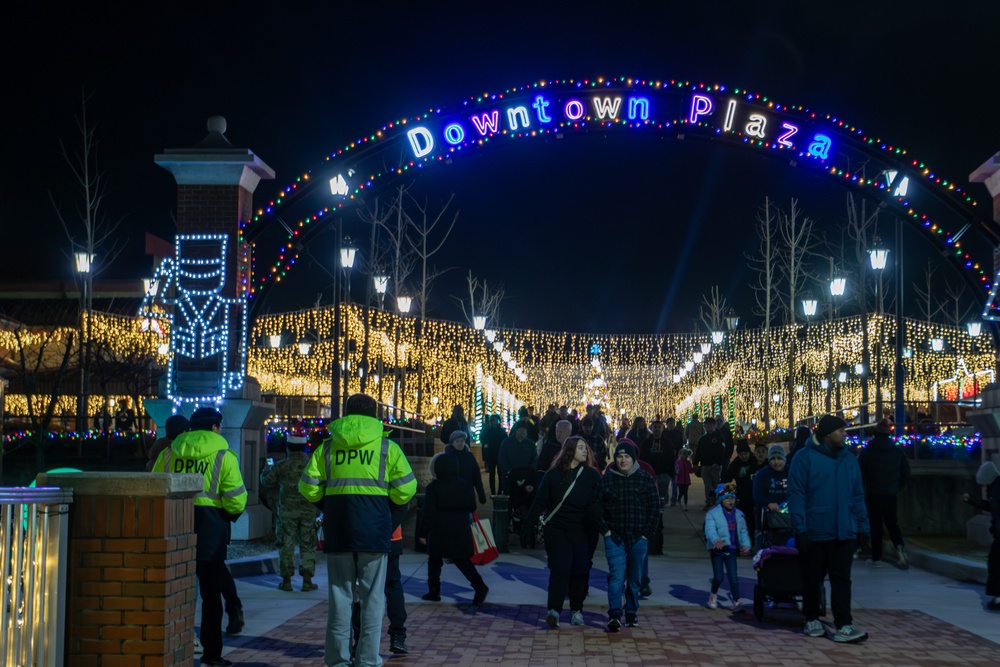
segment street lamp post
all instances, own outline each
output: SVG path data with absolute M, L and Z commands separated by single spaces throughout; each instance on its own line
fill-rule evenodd
M 90 332 L 90 319 L 92 308 L 93 276 L 94 254 L 87 252 L 76 252 L 75 257 L 76 270 L 81 277 L 83 293 L 81 303 L 82 309 L 80 331 L 81 340 L 79 344 L 80 354 L 80 373 L 79 392 L 77 408 L 76 430 L 81 433 L 86 430 L 89 417 L 89 372 L 91 339 Z M 82 444 L 83 438 L 78 439 L 78 455 L 82 456 Z
M 868 379 L 868 374 L 872 366 L 870 350 L 871 344 L 868 328 L 868 314 L 866 284 L 866 272 L 862 268 L 862 291 L 861 298 L 862 312 L 862 356 L 863 372 L 860 378 L 862 392 L 859 421 L 863 426 L 870 422 L 869 412 L 869 405 L 870 401 Z M 868 250 L 871 269 L 879 272 L 879 281 L 881 281 L 881 272 L 885 267 L 889 250 L 881 247 L 877 236 L 874 240 L 876 246 Z
M 896 371 L 894 375 L 895 421 L 895 433 L 897 437 L 905 435 L 905 410 L 904 401 L 905 379 L 905 370 L 903 350 L 905 333 L 905 323 L 903 317 L 904 280 L 903 263 L 903 244 L 901 220 L 897 216 L 895 224 L 897 260 L 894 267 L 896 296 L 896 311 L 895 315 L 896 323 L 895 349 Z
M 831 329 L 828 356 L 827 379 L 824 389 L 826 389 L 826 413 L 830 415 L 832 411 L 831 398 L 831 385 L 833 377 L 833 352 L 834 342 L 832 329 L 834 320 L 834 298 L 839 297 L 844 295 L 846 290 L 846 278 L 836 275 L 834 266 L 833 257 L 829 258 L 830 264 L 830 276 L 829 285 L 830 295 L 828 303 L 828 313 Z M 837 399 L 837 408 L 840 409 L 840 390 L 838 382 L 836 387 Z
M 806 323 L 802 338 L 803 342 L 802 348 L 805 349 L 808 338 L 808 329 L 811 319 L 816 315 L 818 306 L 818 300 L 811 298 L 802 299 L 802 308 L 806 319 Z M 812 415 L 812 382 L 808 370 L 807 363 L 804 358 L 802 366 L 804 370 L 803 375 L 803 380 L 808 386 L 808 403 L 807 414 Z
M 384 311 L 384 300 L 388 289 L 389 277 L 385 275 L 377 275 L 373 277 L 373 286 L 378 297 L 379 301 L 379 311 L 381 315 Z M 376 378 L 373 378 L 378 386 L 378 399 L 381 404 L 383 401 L 384 367 L 383 354 L 379 354 L 378 358 Z
M 396 328 L 395 335 L 395 362 L 396 376 L 394 384 L 394 398 L 393 403 L 398 416 L 402 414 L 400 411 L 405 409 L 400 399 L 404 397 L 405 388 L 403 385 L 405 375 L 400 367 L 399 350 L 401 339 L 402 315 L 408 313 L 412 304 L 412 298 L 403 294 L 397 294 L 397 308 L 400 314 L 399 322 Z
M 342 400 L 341 395 L 342 378 L 341 373 L 341 357 L 340 353 L 341 337 L 340 292 L 340 270 L 334 270 L 334 323 L 331 380 L 331 421 L 340 418 Z M 341 252 L 342 230 L 342 216 L 337 216 L 335 226 L 335 240 L 334 257 L 339 259 Z
M 339 253 L 340 257 L 340 264 L 345 273 L 346 283 L 343 293 L 343 303 L 349 304 L 351 300 L 350 296 L 351 286 L 351 273 L 356 259 L 357 249 L 352 243 L 349 237 L 344 237 L 340 245 Z M 349 394 L 350 370 L 350 350 L 346 337 L 344 341 L 343 382 L 343 391 L 342 395 L 345 399 Z M 339 315 L 341 307 L 340 295 L 338 293 L 338 302 L 337 306 Z
M 878 275 L 876 286 L 876 295 L 879 319 L 878 340 L 876 344 L 876 362 L 874 366 L 876 387 L 876 396 L 875 400 L 876 410 L 876 421 L 881 420 L 883 407 L 882 384 L 882 351 L 884 336 L 884 300 L 882 288 L 882 279 L 886 263 L 888 251 L 877 247 L 871 251 L 870 258 L 871 265 Z M 872 370 L 869 366 L 866 371 Z

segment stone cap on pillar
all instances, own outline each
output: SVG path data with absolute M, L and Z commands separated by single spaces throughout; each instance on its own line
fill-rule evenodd
M 274 178 L 275 172 L 250 150 L 233 147 L 224 134 L 227 128 L 226 119 L 221 116 L 212 116 L 207 121 L 208 135 L 192 147 L 167 150 L 154 156 L 155 163 L 171 172 L 179 185 L 238 185 L 253 194 L 261 179 L 269 180 Z
M 204 490 L 204 478 L 200 474 L 97 472 L 82 472 L 80 473 L 40 473 L 36 479 L 38 487 L 48 487 L 71 488 L 75 496 L 152 497 L 167 497 L 176 498 L 191 497 Z

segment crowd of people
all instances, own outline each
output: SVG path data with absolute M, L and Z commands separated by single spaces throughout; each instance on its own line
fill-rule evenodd
M 882 526 L 886 527 L 899 566 L 907 567 L 906 549 L 896 516 L 897 495 L 910 478 L 907 460 L 889 438 L 890 424 L 881 422 L 860 455 L 845 445 L 847 423 L 832 414 L 822 417 L 814 429 L 798 427 L 791 447 L 750 442 L 734 434 L 722 418 L 691 419 L 688 423 L 638 417 L 613 433 L 599 407 L 589 407 L 583 417 L 553 405 L 540 419 L 524 408 L 508 434 L 497 417 L 489 417 L 479 439 L 491 495 L 506 494 L 514 471 L 530 469 L 533 501 L 521 521 L 522 530 L 542 534 L 549 572 L 546 625 L 558 628 L 568 598 L 571 625 L 581 625 L 597 546 L 603 540 L 608 573 L 607 632 L 639 626 L 640 599 L 651 594 L 647 562 L 655 539 L 663 540 L 663 511 L 688 511 L 688 488 L 698 476 L 705 484 L 703 535 L 711 567 L 711 590 L 705 605 L 714 610 L 724 603 L 720 588 L 727 578 L 732 612 L 744 611 L 738 576 L 739 558 L 770 547 L 764 538 L 771 516 L 782 515 L 793 537 L 782 548 L 794 550 L 801 575 L 804 633 L 812 637 L 828 636 L 820 620 L 822 587 L 829 578 L 835 642 L 865 641 L 869 634 L 854 625 L 851 610 L 851 567 L 860 546 L 871 545 L 870 567 L 882 567 Z M 332 422 L 322 439 L 294 431 L 288 435 L 286 459 L 264 471 L 261 486 L 278 488 L 281 590 L 293 591 L 294 549 L 299 547 L 302 590 L 315 590 L 316 507 L 335 519 L 322 524 L 330 591 L 324 662 L 329 665 L 378 665 L 382 617 L 389 614 L 390 651 L 407 654 L 404 598 L 399 570 L 403 522 L 418 481 L 400 447 L 385 436 L 375 399 L 358 393 L 345 402 L 345 416 Z M 224 562 L 230 526 L 246 508 L 246 492 L 238 462 L 221 435 L 221 413 L 204 407 L 187 419 L 173 416 L 166 425 L 167 437 L 153 447 L 152 472 L 198 471 L 205 476 L 205 492 L 195 498 L 195 529 L 198 536 L 197 573 L 202 599 L 202 665 L 229 665 L 221 655 L 223 610 L 229 614 L 228 634 L 238 634 L 245 623 L 235 583 Z M 438 434 L 447 446 L 429 462 L 431 475 L 416 535 L 428 552 L 427 601 L 441 601 L 441 572 L 446 561 L 455 565 L 474 589 L 473 605 L 483 605 L 490 590 L 472 561 L 474 544 L 470 515 L 487 500 L 479 462 L 469 447 L 474 435 L 459 405 Z M 990 488 L 987 502 L 966 494 L 965 501 L 993 513 L 993 534 L 1000 530 L 1000 471 L 991 462 L 982 467 L 976 481 Z M 989 558 L 988 609 L 1000 611 L 999 540 L 995 540 Z

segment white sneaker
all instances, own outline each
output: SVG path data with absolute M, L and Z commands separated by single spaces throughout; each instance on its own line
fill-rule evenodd
M 551 609 L 549 609 L 546 618 L 546 622 L 549 627 L 555 628 L 559 628 L 559 617 L 560 615 L 558 611 Z
M 909 565 L 906 550 L 904 545 L 900 545 L 895 548 L 896 549 L 897 557 L 900 568 L 904 570 L 908 569 Z
M 805 634 L 811 637 L 823 637 L 826 633 L 822 625 L 819 620 L 813 620 L 807 622 L 804 629 Z
M 738 599 L 734 601 L 731 609 L 733 613 L 740 613 L 745 611 L 744 607 L 744 603 L 742 599 Z
M 713 593 L 710 593 L 707 605 L 710 609 L 718 609 L 718 604 L 717 595 Z
M 573 611 L 571 615 L 571 625 L 577 626 L 581 626 L 585 624 L 585 620 L 582 611 Z
M 835 642 L 844 643 L 853 643 L 862 641 L 868 638 L 868 633 L 855 628 L 853 625 L 849 624 L 839 628 L 833 638 Z

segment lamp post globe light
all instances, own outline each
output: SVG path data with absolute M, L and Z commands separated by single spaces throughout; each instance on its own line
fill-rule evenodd
M 869 256 L 871 268 L 874 270 L 882 270 L 886 267 L 887 257 L 890 250 L 877 246 L 869 250 Z

